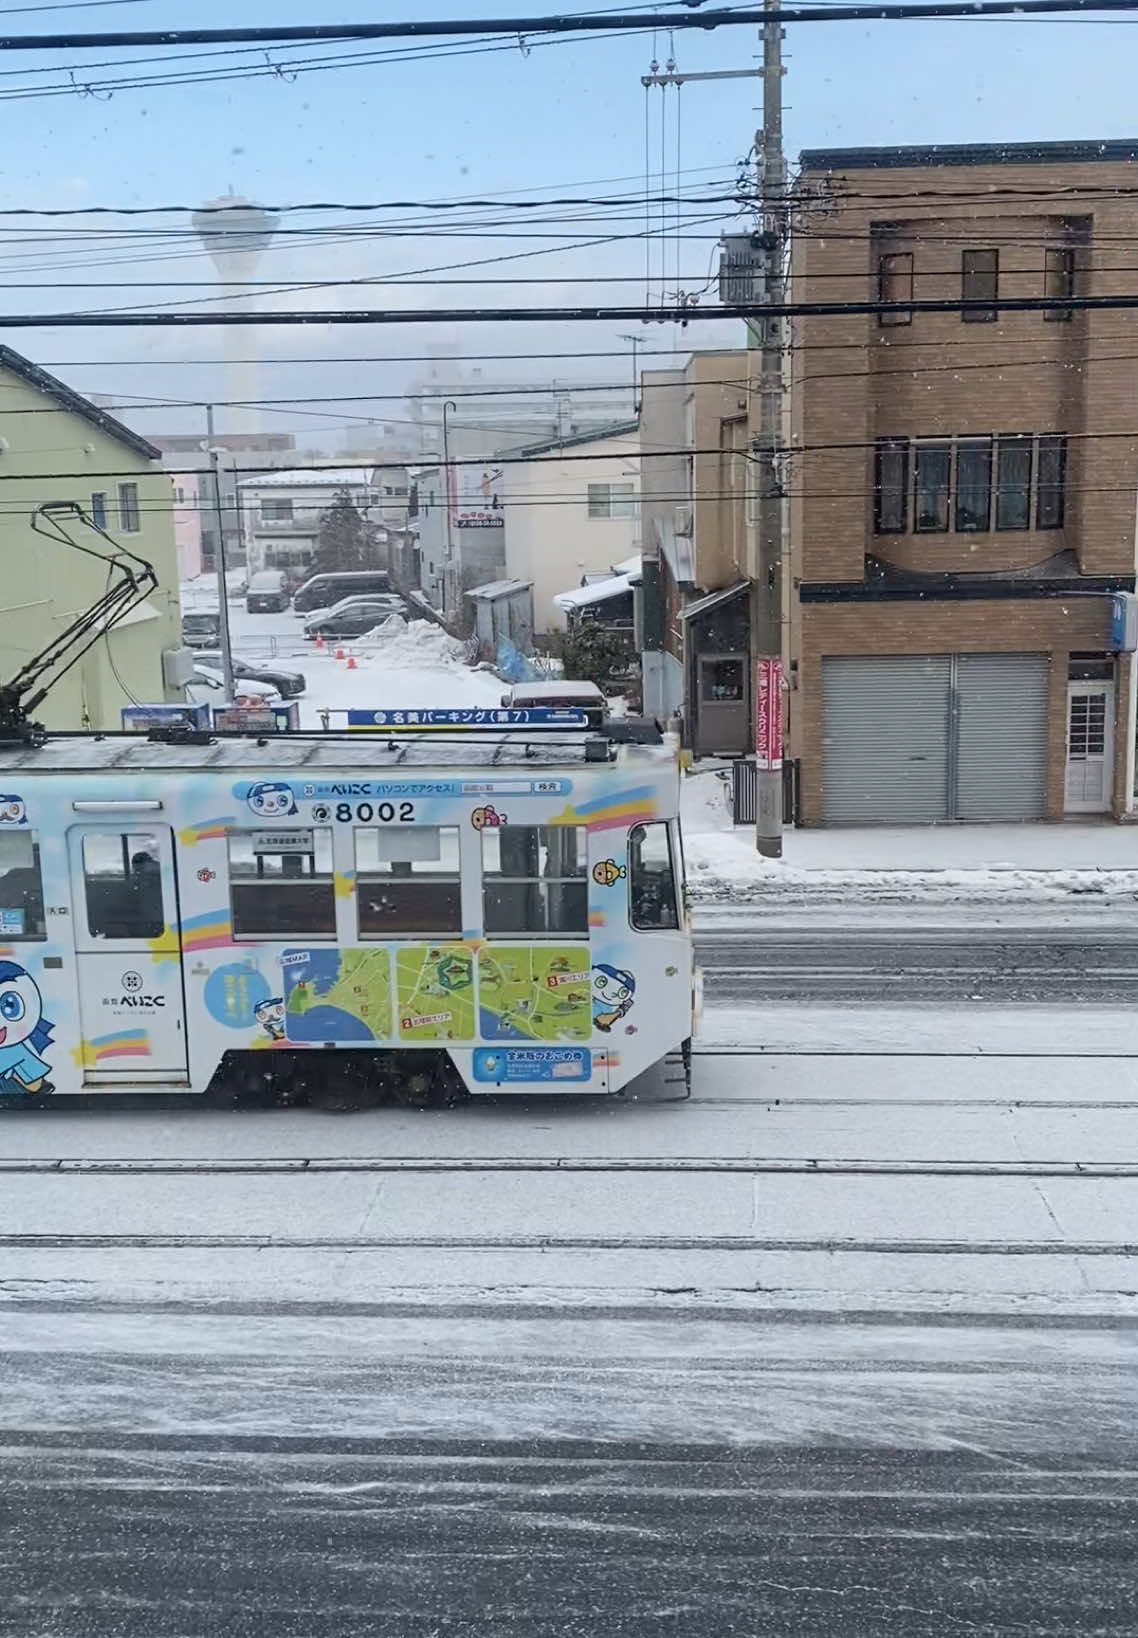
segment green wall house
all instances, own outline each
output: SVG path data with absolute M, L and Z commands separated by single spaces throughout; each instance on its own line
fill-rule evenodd
M 160 467 L 160 451 L 111 416 L 11 349 L 0 345 L 0 684 L 6 681 L 105 592 L 109 573 L 96 561 L 32 530 L 31 514 L 46 501 L 75 501 L 125 549 L 149 561 L 157 575 L 158 589 L 101 638 L 63 678 L 32 715 L 51 729 L 118 728 L 123 704 L 181 700 L 183 689 L 165 685 L 163 655 L 181 650 L 180 611 L 170 476 Z M 68 531 L 104 553 L 112 548 L 99 536 L 71 522 Z M 165 676 L 177 676 L 176 660 L 167 661 Z

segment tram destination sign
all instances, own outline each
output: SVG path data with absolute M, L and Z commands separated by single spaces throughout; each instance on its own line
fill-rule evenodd
M 564 730 L 574 731 L 587 729 L 590 725 L 589 714 L 584 710 L 566 707 L 531 707 L 527 708 L 492 708 L 347 710 L 347 725 L 350 731 L 377 730 L 407 732 L 435 732 L 471 730 L 508 731 L 518 729 Z

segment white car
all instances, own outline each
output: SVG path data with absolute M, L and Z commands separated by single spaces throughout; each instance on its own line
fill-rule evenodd
M 193 679 L 186 687 L 187 697 L 195 703 L 205 703 L 216 706 L 248 700 L 259 705 L 275 705 L 283 702 L 280 692 L 271 686 L 248 679 L 235 679 L 234 701 L 226 701 L 223 675 L 220 671 L 199 664 L 194 666 Z

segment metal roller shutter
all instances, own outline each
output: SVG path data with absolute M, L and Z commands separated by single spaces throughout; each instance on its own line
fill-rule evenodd
M 956 694 L 955 819 L 978 821 L 1027 820 L 1043 817 L 1046 805 L 1049 677 L 1047 655 L 1036 654 L 957 655 L 956 662 Z
M 828 657 L 823 659 L 825 818 L 828 824 L 923 823 L 944 820 L 948 815 L 948 752 L 952 659 L 947 656 Z

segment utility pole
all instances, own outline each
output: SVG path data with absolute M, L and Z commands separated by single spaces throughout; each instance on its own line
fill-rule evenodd
M 758 358 L 759 433 L 751 444 L 759 476 L 751 561 L 750 626 L 756 762 L 756 846 L 759 854 L 776 859 L 782 856 L 783 750 L 782 614 L 783 489 L 780 458 L 782 435 L 784 372 L 783 319 L 772 315 L 759 320 L 749 334 L 749 358 Z M 785 302 L 784 261 L 787 235 L 786 170 L 782 134 L 782 26 L 777 20 L 763 24 L 763 126 L 756 139 L 759 194 L 758 226 L 763 252 L 764 301 L 773 307 Z M 777 11 L 780 0 L 771 0 L 767 10 Z
M 636 334 L 628 334 L 622 333 L 617 338 L 629 342 L 631 350 L 632 387 L 632 412 L 634 416 L 638 416 L 640 409 L 640 388 L 638 370 L 638 357 L 639 349 L 642 344 L 642 337 Z
M 446 400 L 442 407 L 443 472 L 445 497 L 445 552 L 442 597 L 444 619 L 448 615 L 450 603 L 453 599 L 457 611 L 458 602 L 455 581 L 453 531 L 452 476 L 450 465 L 448 411 L 459 409 L 455 400 Z
M 217 533 L 217 561 L 219 605 L 219 627 L 223 680 L 227 704 L 232 703 L 234 695 L 234 678 L 230 634 L 224 513 L 222 503 L 220 480 L 220 453 L 214 443 L 214 405 L 206 404 L 207 430 L 207 445 L 213 481 L 213 499 Z

